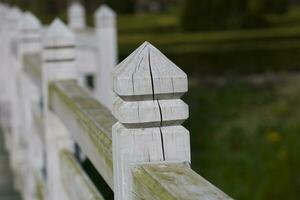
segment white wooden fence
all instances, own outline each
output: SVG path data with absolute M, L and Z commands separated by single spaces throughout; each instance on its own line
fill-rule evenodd
M 107 6 L 101 6 L 95 14 L 96 28 L 85 28 L 85 12 L 81 4 L 75 3 L 69 9 L 69 28 L 57 18 L 48 26 L 43 26 L 33 14 L 2 4 L 0 6 L 0 105 L 1 127 L 5 134 L 6 147 L 10 155 L 10 163 L 13 171 L 16 186 L 25 200 L 45 199 L 54 200 L 88 200 L 104 199 L 74 156 L 75 143 L 80 147 L 83 159 L 88 158 L 113 191 L 116 200 L 142 199 L 183 200 L 213 200 L 232 199 L 189 168 L 191 161 L 189 131 L 180 124 L 188 118 L 188 105 L 179 98 L 188 91 L 188 82 L 186 74 L 153 46 L 147 42 L 143 44 L 117 66 L 116 14 Z M 86 81 L 87 76 L 95 76 L 94 88 L 89 87 Z

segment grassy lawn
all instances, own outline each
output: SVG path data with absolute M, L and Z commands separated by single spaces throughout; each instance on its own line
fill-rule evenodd
M 190 90 L 185 99 L 189 105 L 191 114 L 189 119 L 185 124 L 191 132 L 192 150 L 192 166 L 196 171 L 236 199 L 253 200 L 276 199 L 299 199 L 300 193 L 300 134 L 300 77 L 288 78 L 256 84 L 246 81 L 235 81 L 235 78 L 229 78 L 225 83 L 218 85 L 199 82 L 191 84 Z

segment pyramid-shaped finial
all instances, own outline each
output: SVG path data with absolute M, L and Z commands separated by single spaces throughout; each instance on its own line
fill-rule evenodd
M 21 29 L 24 30 L 33 30 L 40 29 L 42 25 L 41 24 L 41 23 L 38 18 L 31 13 L 31 12 L 28 11 L 23 14 L 23 19 L 21 23 Z
M 73 46 L 75 42 L 75 37 L 72 31 L 68 29 L 68 28 L 60 19 L 56 18 L 50 25 L 45 34 L 44 39 L 44 46 Z
M 122 62 L 118 65 L 113 74 L 114 86 L 114 91 L 120 96 L 156 96 L 158 99 L 161 96 L 171 94 L 181 95 L 187 91 L 187 75 L 171 61 L 156 48 L 148 42 L 145 42 L 135 51 L 130 55 Z

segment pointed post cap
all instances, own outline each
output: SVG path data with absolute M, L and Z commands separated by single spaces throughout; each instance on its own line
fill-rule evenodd
M 116 14 L 109 6 L 105 5 L 101 5 L 96 11 L 95 15 L 96 27 L 107 27 L 114 26 L 115 24 L 116 16 L 117 16 Z
M 45 47 L 54 47 L 65 46 L 63 47 L 71 46 L 73 47 L 75 43 L 75 37 L 72 31 L 68 29 L 68 28 L 60 19 L 56 18 L 50 25 L 46 31 L 43 41 L 44 48 Z
M 13 8 L 9 9 L 8 14 L 8 16 L 7 16 L 9 20 L 17 20 L 21 18 L 22 16 L 22 12 L 19 8 L 15 7 L 11 7 Z
M 19 30 L 20 25 L 22 17 L 22 12 L 19 8 L 15 7 L 8 9 L 6 13 L 6 19 L 5 26 L 7 30 L 11 30 L 15 31 Z
M 37 17 L 30 12 L 28 11 L 23 14 L 23 20 L 21 22 L 21 30 L 25 32 L 28 31 L 33 30 L 37 30 L 41 29 L 42 26 L 41 23 Z
M 172 96 L 180 97 L 183 94 L 188 91 L 188 86 L 187 75 L 178 67 L 164 55 L 156 48 L 148 42 L 145 42 L 122 62 L 117 66 L 113 73 L 114 90 L 118 96 L 124 97 L 137 96 L 142 96 L 150 98 L 161 99 Z

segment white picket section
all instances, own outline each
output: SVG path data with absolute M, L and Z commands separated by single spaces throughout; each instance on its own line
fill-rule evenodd
M 114 199 L 119 200 L 141 199 L 152 200 L 162 199 L 167 200 L 197 200 L 201 199 L 222 200 L 230 198 L 191 169 L 190 140 L 189 131 L 181 125 L 189 116 L 189 107 L 180 97 L 188 91 L 188 77 L 183 71 L 147 41 L 139 47 L 121 63 L 117 64 L 118 51 L 116 22 L 117 14 L 106 5 L 101 5 L 95 14 L 95 28 L 86 27 L 84 7 L 77 2 L 71 4 L 68 10 L 68 27 L 60 19 L 56 19 L 49 25 L 42 25 L 38 18 L 28 11 L 24 12 L 17 8 L 0 3 L 0 126 L 5 134 L 5 143 L 10 156 L 10 162 L 17 188 L 24 200 L 103 200 L 104 198 L 81 165 L 82 160 L 89 159 L 95 168 L 114 193 Z M 87 86 L 86 80 L 87 76 L 94 77 L 94 89 Z

